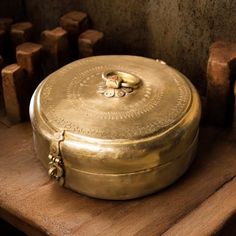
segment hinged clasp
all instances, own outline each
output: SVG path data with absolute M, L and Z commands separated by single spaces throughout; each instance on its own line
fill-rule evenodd
M 60 132 L 56 132 L 50 146 L 50 152 L 48 156 L 49 162 L 49 168 L 48 172 L 49 176 L 56 180 L 60 185 L 64 185 L 64 165 L 61 154 L 60 148 L 60 144 L 64 139 L 64 130 Z

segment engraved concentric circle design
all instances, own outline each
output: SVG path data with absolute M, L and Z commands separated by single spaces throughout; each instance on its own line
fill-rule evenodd
M 144 94 L 136 101 L 131 104 L 123 104 L 121 99 L 119 102 L 121 106 L 117 106 L 115 110 L 110 109 L 108 110 L 103 110 L 104 106 L 103 103 L 99 110 L 99 105 L 92 100 L 88 99 L 83 92 L 84 88 L 88 87 L 91 89 L 92 93 L 96 94 L 97 87 L 93 84 L 96 79 L 98 79 L 98 83 L 101 79 L 101 72 L 109 69 L 112 70 L 112 66 L 107 65 L 105 66 L 101 66 L 90 69 L 82 73 L 78 73 L 71 81 L 67 89 L 67 97 L 72 104 L 75 110 L 76 110 L 78 106 L 82 109 L 84 113 L 88 117 L 92 117 L 96 116 L 97 119 L 106 120 L 115 120 L 132 119 L 150 111 L 152 109 L 158 105 L 163 94 L 163 90 L 159 90 L 151 99 L 152 92 L 152 88 L 147 81 L 144 88 L 145 89 Z M 124 70 L 129 71 L 129 69 L 121 66 L 115 68 L 121 68 Z M 112 102 L 107 99 L 105 99 L 105 102 Z M 79 77 L 80 79 L 80 83 L 78 83 Z M 98 100 L 100 96 L 102 95 L 98 95 Z M 132 97 L 132 94 L 128 95 Z M 134 93 L 138 91 L 134 91 Z
M 191 101 L 191 90 L 186 80 L 172 69 L 153 60 L 140 57 L 130 56 L 101 56 L 80 60 L 72 63 L 66 66 L 49 76 L 45 81 L 42 87 L 40 95 L 40 109 L 47 122 L 56 129 L 62 129 L 83 135 L 91 137 L 106 139 L 128 139 L 149 136 L 163 131 L 175 123 L 183 117 L 189 108 Z M 101 75 L 103 71 L 114 70 L 123 71 L 139 77 L 142 81 L 142 85 L 131 93 L 121 98 L 114 97 L 108 98 L 98 93 L 97 89 L 102 80 Z

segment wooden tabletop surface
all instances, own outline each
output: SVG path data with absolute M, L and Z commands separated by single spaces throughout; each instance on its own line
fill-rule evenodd
M 29 235 L 54 235 L 58 236 L 75 235 L 110 235 L 174 235 L 186 236 L 195 235 L 211 235 L 217 233 L 229 235 L 235 222 L 236 198 L 236 131 L 210 127 L 201 127 L 198 154 L 189 171 L 177 182 L 163 191 L 140 199 L 125 201 L 107 201 L 90 198 L 60 187 L 47 177 L 47 172 L 36 158 L 33 150 L 32 131 L 29 123 L 22 123 L 9 128 L 0 123 L 0 217 L 12 224 Z

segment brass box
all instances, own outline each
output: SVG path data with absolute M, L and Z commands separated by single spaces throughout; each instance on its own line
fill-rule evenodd
M 161 61 L 135 56 L 99 56 L 79 60 L 65 66 L 47 77 L 37 88 L 32 98 L 30 108 L 30 115 L 33 128 L 35 149 L 38 157 L 48 170 L 49 175 L 65 187 L 89 196 L 105 199 L 130 199 L 150 194 L 171 184 L 185 172 L 193 159 L 197 145 L 200 114 L 200 103 L 197 91 L 186 77 Z

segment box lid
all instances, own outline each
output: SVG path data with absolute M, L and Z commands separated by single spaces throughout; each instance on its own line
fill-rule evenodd
M 154 60 L 135 56 L 100 56 L 80 60 L 72 63 L 53 73 L 47 79 L 43 81 L 37 101 L 37 106 L 40 114 L 54 130 L 58 131 L 63 130 L 84 136 L 101 139 L 138 139 L 164 132 L 184 117 L 192 102 L 192 96 L 190 86 L 185 77 L 170 67 Z

